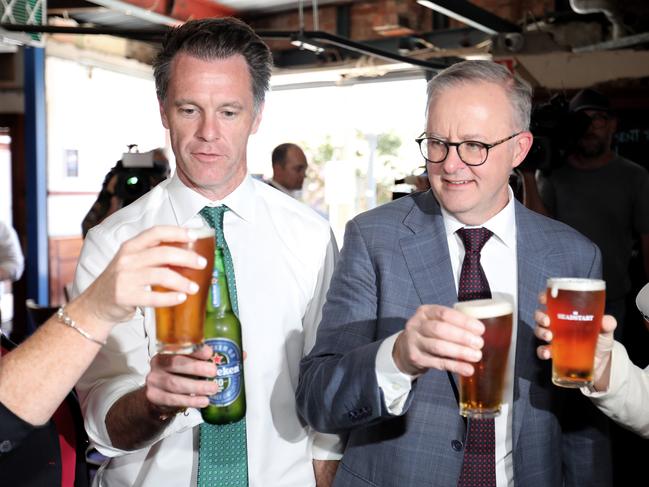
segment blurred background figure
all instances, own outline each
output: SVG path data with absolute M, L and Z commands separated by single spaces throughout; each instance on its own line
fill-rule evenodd
M 425 170 L 419 174 L 411 174 L 399 179 L 395 179 L 394 184 L 397 185 L 410 185 L 410 191 L 393 191 L 392 196 L 393 200 L 397 199 L 413 192 L 420 192 L 429 190 L 431 186 L 429 180 L 427 171 Z
M 526 200 L 526 206 L 538 212 L 553 217 L 571 226 L 595 242 L 602 252 L 604 277 L 607 289 L 606 313 L 614 316 L 618 324 L 615 334 L 616 339 L 624 342 L 623 334 L 626 311 L 626 300 L 632 286 L 629 265 L 633 254 L 634 238 L 638 239 L 643 264 L 645 281 L 649 279 L 649 173 L 641 166 L 616 154 L 612 148 L 613 138 L 617 128 L 617 119 L 606 96 L 592 89 L 586 89 L 577 93 L 569 102 L 567 115 L 572 125 L 581 128 L 566 145 L 565 153 L 548 175 L 537 171 L 538 193 L 533 172 L 528 171 L 524 177 Z
M 169 176 L 170 171 L 168 159 L 161 148 L 142 153 L 132 151 L 136 145 L 131 145 L 128 152 L 123 154 L 122 159 L 107 173 L 96 201 L 82 222 L 82 234 L 84 238 L 90 229 L 118 210 L 128 205 L 146 193 Z
M 11 227 L 0 220 L 0 296 L 4 294 L 3 281 L 17 281 L 22 275 L 24 268 L 24 259 L 16 231 Z M 2 322 L 1 309 L 0 311 L 0 323 Z
M 273 178 L 267 182 L 277 189 L 293 197 L 298 197 L 297 192 L 301 191 L 302 189 L 308 165 L 306 157 L 303 151 L 298 145 L 291 143 L 282 143 L 273 150 L 271 158 L 272 160 Z

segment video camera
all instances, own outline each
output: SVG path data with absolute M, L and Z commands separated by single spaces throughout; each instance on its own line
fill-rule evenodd
M 169 173 L 169 165 L 165 157 L 155 156 L 161 151 L 152 151 L 141 153 L 133 150 L 137 145 L 129 145 L 129 151 L 123 154 L 121 159 L 111 170 L 107 176 L 105 182 L 106 186 L 114 176 L 116 180 L 112 194 L 118 197 L 122 202 L 122 206 L 126 206 L 145 194 L 153 187 L 163 180 L 167 178 Z
M 590 123 L 588 116 L 582 112 L 570 112 L 568 99 L 562 94 L 556 94 L 547 101 L 533 107 L 531 117 L 530 130 L 534 136 L 534 142 L 521 168 L 538 169 L 546 173 L 562 164 L 566 154 L 586 132 Z

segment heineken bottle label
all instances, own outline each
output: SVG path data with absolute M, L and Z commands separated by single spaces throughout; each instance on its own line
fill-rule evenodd
M 209 398 L 210 404 L 219 407 L 225 407 L 235 402 L 240 395 L 242 384 L 242 356 L 240 348 L 234 341 L 223 338 L 207 338 L 204 343 L 208 345 L 213 349 L 212 361 L 216 364 L 217 370 L 217 374 L 214 380 L 218 386 L 218 392 Z

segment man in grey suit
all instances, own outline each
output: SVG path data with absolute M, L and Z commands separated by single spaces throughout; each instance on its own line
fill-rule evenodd
M 297 397 L 300 414 L 317 430 L 349 434 L 346 449 L 335 479 L 334 486 L 471 486 L 515 487 L 610 486 L 610 451 L 605 420 L 574 392 L 551 385 L 549 367 L 535 356 L 534 317 L 538 296 L 549 276 L 601 277 L 601 258 L 597 246 L 569 227 L 529 211 L 516 201 L 507 183 L 511 170 L 523 161 L 533 141 L 530 131 L 531 89 L 498 64 L 485 61 L 465 61 L 440 72 L 428 85 L 427 129 L 418 140 L 427 164 L 432 191 L 413 194 L 360 215 L 348 223 L 341 257 L 333 277 L 314 349 L 302 362 Z M 483 324 L 450 308 L 458 299 L 458 282 L 465 254 L 464 240 L 459 235 L 477 226 L 490 235 L 477 256 L 491 292 L 511 300 L 517 310 L 507 369 L 503 406 L 483 444 L 476 447 L 477 423 L 459 416 L 457 375 L 469 376 L 481 355 Z M 488 473 L 468 459 L 477 456 L 492 470 Z

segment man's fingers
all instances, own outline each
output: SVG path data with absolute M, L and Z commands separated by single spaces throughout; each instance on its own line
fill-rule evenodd
M 481 335 L 484 333 L 484 326 L 480 321 L 452 308 L 435 305 L 424 305 L 417 310 L 417 314 L 422 316 L 428 321 L 438 321 L 448 323 L 464 329 L 474 334 Z
M 617 323 L 614 317 L 610 315 L 604 315 L 602 321 L 602 332 L 605 333 L 613 333 L 617 326 Z
M 478 349 L 482 348 L 484 341 L 482 337 L 475 334 L 460 326 L 441 321 L 429 321 L 422 324 L 420 332 L 424 340 L 431 339 L 435 342 L 445 342 L 454 343 L 459 345 Z
M 549 328 L 550 324 L 550 321 L 549 316 L 542 311 L 540 310 L 536 310 L 534 316 L 535 322 L 540 326 L 545 328 Z
M 164 374 L 178 374 L 186 376 L 192 376 L 210 378 L 216 376 L 216 366 L 211 362 L 206 359 L 212 356 L 202 348 L 196 355 L 164 354 L 158 354 L 153 357 L 151 361 L 151 367 L 152 373 L 158 371 Z
M 195 408 L 199 409 L 209 405 L 209 400 L 207 395 L 191 395 L 170 393 L 148 386 L 145 394 L 148 401 L 158 406 L 178 408 Z
M 541 346 L 537 347 L 537 355 L 540 359 L 544 360 L 547 360 L 551 358 L 551 348 L 548 346 L 543 345 L 545 346 Z
M 547 303 L 547 296 L 546 291 L 541 291 L 538 296 L 538 300 L 539 304 L 544 305 L 548 304 Z

